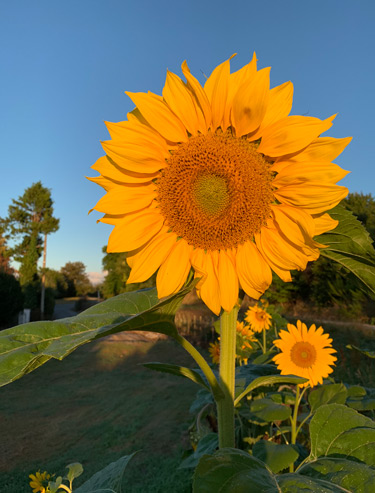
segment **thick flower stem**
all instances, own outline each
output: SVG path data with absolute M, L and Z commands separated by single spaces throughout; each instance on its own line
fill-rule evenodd
M 236 332 L 236 325 L 237 321 L 238 307 L 234 307 L 230 312 L 225 312 L 221 315 L 220 346 L 220 364 L 219 369 L 220 385 L 224 394 L 224 399 L 217 401 L 219 444 L 220 448 L 235 446 L 234 419 L 234 399 L 235 377 Z
M 265 354 L 267 350 L 266 345 L 267 345 L 266 342 L 266 330 L 267 329 L 263 328 L 263 354 Z

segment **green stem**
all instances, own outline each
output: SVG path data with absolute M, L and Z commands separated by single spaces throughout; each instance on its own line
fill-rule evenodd
M 224 399 L 224 394 L 211 368 L 203 357 L 195 347 L 181 335 L 177 334 L 174 338 L 193 358 L 199 366 L 206 378 L 211 388 L 215 401 L 219 401 Z
M 267 353 L 266 352 L 266 330 L 267 329 L 263 328 L 263 354 Z
M 238 307 L 236 306 L 229 312 L 223 312 L 220 318 L 221 325 L 220 336 L 220 364 L 219 369 L 220 385 L 224 395 L 224 399 L 217 401 L 219 441 L 219 448 L 235 446 L 234 419 L 234 400 L 235 378 L 236 331 L 236 325 L 237 321 Z
M 296 443 L 297 435 L 301 428 L 301 426 L 297 428 L 298 412 L 301 400 L 302 400 L 303 395 L 307 388 L 307 387 L 304 388 L 300 394 L 300 388 L 298 384 L 296 388 L 296 393 L 294 409 L 292 418 L 291 419 L 291 444 L 295 444 Z M 294 463 L 290 465 L 289 470 L 290 472 L 294 472 Z

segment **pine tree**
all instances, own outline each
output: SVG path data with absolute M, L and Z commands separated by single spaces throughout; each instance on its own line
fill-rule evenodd
M 47 245 L 46 241 L 47 235 L 57 231 L 59 226 L 59 220 L 53 216 L 53 203 L 50 190 L 44 187 L 40 180 L 25 190 L 24 194 L 16 200 L 14 199 L 8 209 L 8 215 L 3 223 L 6 230 L 15 242 L 15 245 L 9 250 L 14 260 L 20 262 L 20 281 L 23 286 L 27 285 L 38 279 L 37 270 L 37 264 L 43 250 L 44 254 L 43 266 L 45 269 L 46 249 Z M 44 305 L 44 275 L 42 281 L 42 294 L 41 311 L 43 317 Z

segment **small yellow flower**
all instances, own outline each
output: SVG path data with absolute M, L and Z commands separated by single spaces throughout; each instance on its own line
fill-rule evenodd
M 29 482 L 31 488 L 33 488 L 33 493 L 46 493 L 46 489 L 48 486 L 48 482 L 51 476 L 45 471 L 42 473 L 39 471 L 34 474 L 30 474 L 29 477 L 31 479 L 30 484 Z
M 250 323 L 251 329 L 255 332 L 260 332 L 264 329 L 268 330 L 271 325 L 271 316 L 263 309 L 256 305 L 251 307 L 250 307 L 246 314 L 245 320 Z
M 209 348 L 209 352 L 213 363 L 218 364 L 219 364 L 220 360 L 220 346 L 218 341 L 217 341 L 213 343 L 210 343 Z
M 279 338 L 272 343 L 282 351 L 273 358 L 282 375 L 294 375 L 309 379 L 307 383 L 300 384 L 300 387 L 313 386 L 323 382 L 323 378 L 325 378 L 334 371 L 331 367 L 337 359 L 337 358 L 331 354 L 337 351 L 331 347 L 332 339 L 329 338 L 329 334 L 325 334 L 322 327 L 316 328 L 314 323 L 308 330 L 306 325 L 298 320 L 297 327 L 291 324 L 287 325 L 288 330 L 282 330 L 279 334 Z
M 255 340 L 254 333 L 254 332 L 250 327 L 246 325 L 242 322 L 237 321 L 236 327 L 237 335 L 241 336 L 243 339 L 250 342 Z

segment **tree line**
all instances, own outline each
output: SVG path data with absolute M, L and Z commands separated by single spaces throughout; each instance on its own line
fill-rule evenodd
M 29 308 L 32 312 L 35 319 L 52 316 L 55 297 L 80 296 L 94 290 L 85 271 L 85 265 L 81 262 L 69 262 L 59 271 L 46 268 L 47 244 L 47 236 L 59 230 L 59 219 L 55 217 L 51 192 L 38 181 L 27 188 L 21 196 L 13 200 L 8 209 L 8 215 L 4 218 L 0 218 L 0 326 L 14 322 L 15 315 L 23 308 Z M 11 265 L 12 260 L 19 263 L 18 271 Z M 38 261 L 43 255 L 42 267 L 38 268 Z

